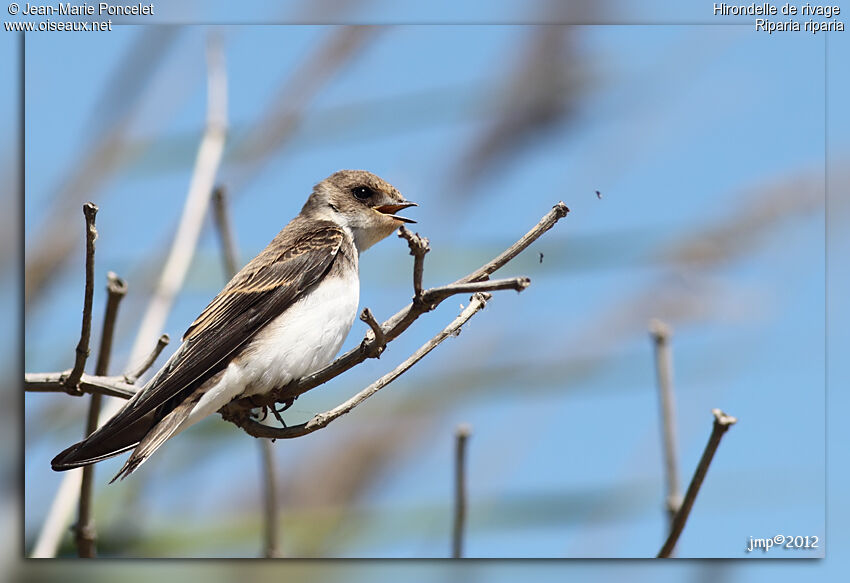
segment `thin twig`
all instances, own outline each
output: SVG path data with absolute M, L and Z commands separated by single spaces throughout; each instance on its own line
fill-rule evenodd
M 452 558 L 462 558 L 463 540 L 467 510 L 466 481 L 466 455 L 468 439 L 472 431 L 468 424 L 461 424 L 456 428 L 455 469 L 455 486 L 453 532 L 452 541 Z
M 410 253 L 414 258 L 413 277 L 414 299 L 419 299 L 422 295 L 422 283 L 424 267 L 424 257 L 430 250 L 429 241 L 428 239 L 410 231 L 402 225 L 399 229 L 399 237 L 407 240 L 409 245 Z
M 672 522 L 682 502 L 679 484 L 679 477 L 677 463 L 677 442 L 675 418 L 675 405 L 674 401 L 672 360 L 670 340 L 672 333 L 670 327 L 660 320 L 652 319 L 649 327 L 655 350 L 655 361 L 661 412 L 662 434 L 665 462 L 665 470 L 667 487 L 666 508 L 668 515 L 668 528 L 672 527 Z
M 204 134 L 201 140 L 180 222 L 161 276 L 141 323 L 128 362 L 141 362 L 154 338 L 160 334 L 177 293 L 182 286 L 198 241 L 215 179 L 223 153 L 227 122 L 227 81 L 223 47 L 218 37 L 212 37 L 207 50 L 208 75 L 207 116 Z M 79 480 L 79 470 L 69 470 L 65 475 L 37 540 L 32 556 L 54 557 L 61 541 L 62 531 L 52 528 L 57 524 L 67 524 L 80 490 L 64 487 L 68 483 Z M 105 405 L 101 418 L 108 418 L 115 414 L 123 404 L 119 401 L 113 401 Z M 109 389 L 121 390 L 126 383 L 111 380 Z
M 438 287 L 427 290 L 421 294 L 421 301 L 427 306 L 435 305 L 454 295 L 484 291 L 489 292 L 501 290 L 513 290 L 520 292 L 527 288 L 530 284 L 530 279 L 526 277 L 519 277 L 515 278 L 510 278 L 467 283 L 457 283 Z
M 371 357 L 379 358 L 386 347 L 386 339 L 380 324 L 377 321 L 369 308 L 364 308 L 359 318 L 369 326 L 373 333 L 373 338 L 370 340 L 367 335 L 361 343 L 361 349 L 367 353 Z
M 339 417 L 346 414 L 400 376 L 446 339 L 455 334 L 472 316 L 483 308 L 490 297 L 489 294 L 479 293 L 472 297 L 469 305 L 445 328 L 421 347 L 393 370 L 377 380 L 345 402 L 330 410 L 316 415 L 305 423 L 282 428 L 276 428 L 265 425 L 244 417 L 240 418 L 231 418 L 227 408 L 222 409 L 222 416 L 235 423 L 252 436 L 279 439 L 284 439 L 300 437 L 323 428 Z
M 152 367 L 158 357 L 170 341 L 170 337 L 166 332 L 158 338 L 156 346 L 144 360 L 136 368 L 126 372 L 123 376 L 124 381 L 129 384 L 134 384 L 146 371 Z
M 96 554 L 96 541 L 97 537 L 92 512 L 92 485 L 95 465 L 88 465 L 83 468 L 78 509 L 78 519 L 74 529 L 78 555 L 82 558 L 94 558 Z M 117 312 L 120 303 L 127 291 L 127 284 L 112 272 L 107 273 L 107 298 L 100 345 L 95 371 L 96 376 L 105 376 L 108 372 L 113 340 Z M 91 394 L 84 438 L 90 436 L 97 428 L 102 398 L 100 394 Z
M 340 26 L 331 28 L 326 36 L 298 61 L 298 65 L 269 102 L 269 108 L 257 117 L 247 136 L 235 144 L 232 158 L 245 161 L 229 185 L 236 192 L 245 192 L 249 182 L 262 174 L 262 167 L 269 162 L 276 151 L 295 136 L 305 115 L 312 110 L 311 106 L 316 97 L 329 83 L 338 74 L 380 36 L 383 27 L 363 26 Z
M 569 209 L 563 202 L 559 202 L 536 225 L 513 245 L 498 256 L 472 273 L 454 283 L 464 283 L 485 280 L 494 272 L 510 261 L 526 248 L 544 233 L 553 227 L 558 221 L 569 213 Z
M 88 202 L 83 205 L 83 213 L 85 217 L 86 227 L 85 287 L 82 323 L 80 339 L 76 348 L 74 365 L 65 382 L 66 389 L 71 394 L 82 395 L 78 388 L 78 384 L 83 373 L 86 361 L 90 351 L 89 346 L 91 330 L 94 281 L 94 244 L 97 237 L 97 231 L 95 225 L 95 219 L 98 209 L 95 204 Z
M 669 558 L 685 525 L 687 519 L 706 474 L 709 466 L 723 436 L 730 426 L 737 422 L 736 418 L 728 415 L 719 409 L 713 409 L 712 413 L 715 417 L 711 435 L 680 507 L 673 520 L 670 534 L 658 554 L 656 558 Z

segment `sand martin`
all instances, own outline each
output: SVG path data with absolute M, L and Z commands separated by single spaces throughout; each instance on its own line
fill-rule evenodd
M 398 190 L 374 174 L 359 170 L 342 170 L 318 183 L 300 212 L 263 251 L 240 270 L 188 328 L 180 346 L 157 374 L 113 417 L 89 437 L 63 451 L 52 460 L 52 469 L 60 471 L 94 463 L 131 449 L 135 450 L 113 480 L 129 475 L 169 438 L 235 399 L 265 393 L 314 372 L 333 361 L 353 323 L 359 302 L 358 254 L 392 233 L 405 222 L 415 222 L 394 213 L 416 204 L 405 200 Z

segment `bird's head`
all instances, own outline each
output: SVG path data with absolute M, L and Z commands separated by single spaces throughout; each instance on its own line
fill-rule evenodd
M 330 220 L 351 231 L 356 247 L 361 252 L 389 235 L 404 223 L 414 223 L 415 221 L 395 214 L 403 209 L 417 205 L 403 197 L 397 189 L 379 177 L 369 172 L 361 170 L 341 170 L 333 174 L 316 185 L 310 197 L 302 210 L 302 214 Z

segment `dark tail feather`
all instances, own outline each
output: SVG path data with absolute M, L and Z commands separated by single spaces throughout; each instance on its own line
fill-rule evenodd
M 132 473 L 172 436 L 179 431 L 190 413 L 202 397 L 205 391 L 204 387 L 195 390 L 191 396 L 182 402 L 173 410 L 147 431 L 121 469 L 110 482 L 111 483 L 128 476 Z
M 121 411 L 102 427 L 80 442 L 71 446 L 60 453 L 51 461 L 52 470 L 63 471 L 91 464 L 113 457 L 136 447 L 156 422 L 154 415 L 150 414 L 128 424 L 124 424 Z

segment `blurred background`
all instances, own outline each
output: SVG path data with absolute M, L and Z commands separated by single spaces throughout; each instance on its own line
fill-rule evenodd
M 366 27 L 261 25 L 119 26 L 104 34 L 29 34 L 24 43 L 25 84 L 24 313 L 24 367 L 27 372 L 64 370 L 73 365 L 84 279 L 82 202 L 99 204 L 93 347 L 98 345 L 107 271 L 117 272 L 130 285 L 117 322 L 112 374 L 124 372 L 146 306 L 177 228 L 207 114 L 207 52 L 212 41 L 225 55 L 228 132 L 217 183 L 227 188 L 241 263 L 251 258 L 297 213 L 315 183 L 339 168 L 364 168 L 381 175 L 418 203 L 416 230 L 431 239 L 424 284 L 453 282 L 510 245 L 561 199 L 572 213 L 499 274 L 530 276 L 533 285 L 521 295 L 502 292 L 454 338 L 357 410 L 314 435 L 273 444 L 279 471 L 281 553 L 288 557 L 442 558 L 450 554 L 454 437 L 458 423 L 470 423 L 466 556 L 490 558 L 651 558 L 666 537 L 660 419 L 649 321 L 657 317 L 672 326 L 680 481 L 685 489 L 710 433 L 714 406 L 740 418 L 723 441 L 677 548 L 678 557 L 794 558 L 823 556 L 824 551 L 745 553 L 750 537 L 826 535 L 826 392 L 827 284 L 847 287 L 847 274 L 834 264 L 848 250 L 847 159 L 847 112 L 824 108 L 833 92 L 846 94 L 847 76 L 828 75 L 848 45 L 841 35 L 761 34 L 748 25 L 617 26 L 621 4 L 541 2 L 531 22 L 605 23 L 609 25 L 405 25 Z M 255 439 L 213 417 L 173 439 L 129 480 L 107 486 L 124 457 L 97 464 L 94 509 L 100 557 L 256 557 L 262 554 L 260 455 Z M 88 399 L 59 394 L 27 394 L 24 399 L 23 553 L 31 552 L 64 475 L 51 472 L 48 460 L 82 434 Z M 284 419 L 295 424 L 332 407 L 395 366 L 457 314 L 462 296 L 420 319 L 382 355 L 297 400 Z M 392 237 L 362 256 L 360 301 L 383 321 L 411 299 L 411 262 L 405 242 Z M 162 331 L 176 339 L 226 281 L 217 234 L 208 218 L 184 285 Z M 355 15 L 359 2 L 272 6 L 260 13 L 268 22 L 321 21 L 322 10 Z M 721 564 L 679 564 L 680 573 L 732 581 L 737 573 Z M 20 213 L 3 216 L 3 265 L 14 266 L 13 237 Z M 343 351 L 358 344 L 366 327 L 357 321 Z M 70 531 L 59 549 L 60 556 L 75 556 Z M 847 333 L 832 327 L 831 355 Z M 10 148 L 2 159 L 11 174 L 17 152 Z M 195 12 L 186 7 L 174 20 L 191 22 Z M 19 289 L 8 276 L 3 284 L 11 295 Z M 21 50 L 8 33 L 3 48 Z M 328 579 L 349 578 L 329 566 Z M 831 198 L 825 198 L 828 154 Z M 830 394 L 830 409 L 847 397 Z M 6 77 L 19 75 L 11 58 Z

